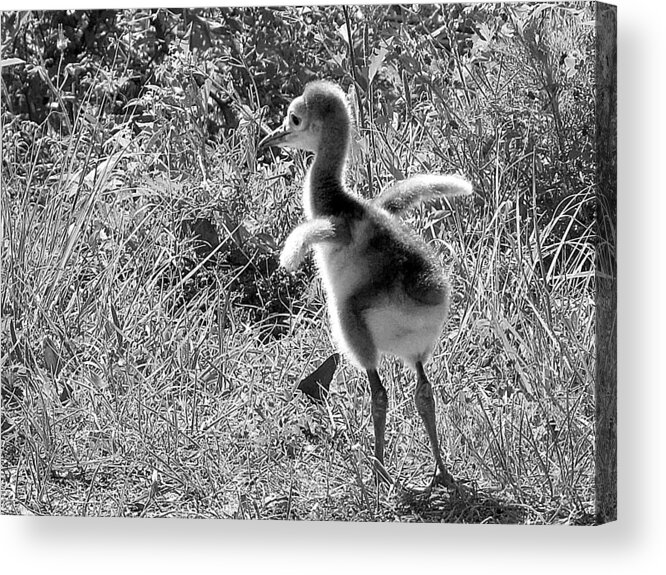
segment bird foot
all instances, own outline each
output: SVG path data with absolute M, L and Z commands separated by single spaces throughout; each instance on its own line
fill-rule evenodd
M 377 485 L 382 484 L 389 486 L 395 485 L 395 481 L 391 477 L 382 463 L 375 461 L 374 468 L 374 473 L 375 481 Z
M 460 499 L 466 498 L 473 493 L 463 482 L 455 479 L 451 474 L 446 471 L 443 472 L 439 471 L 436 474 L 427 490 L 430 491 L 435 487 L 442 486 L 448 490 L 450 494 Z
M 450 490 L 457 489 L 458 484 L 452 475 L 448 471 L 444 470 L 436 473 L 432 481 L 431 486 L 443 486 Z

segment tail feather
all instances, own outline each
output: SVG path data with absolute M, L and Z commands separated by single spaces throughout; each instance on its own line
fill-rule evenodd
M 451 198 L 459 196 L 469 196 L 472 192 L 472 184 L 464 178 L 454 175 L 437 175 L 428 174 L 414 176 L 395 182 L 383 190 L 379 196 L 373 200 L 374 204 L 393 214 L 402 212 L 420 203 L 439 198 Z

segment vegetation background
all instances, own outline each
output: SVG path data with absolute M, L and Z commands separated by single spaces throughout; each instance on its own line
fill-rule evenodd
M 2 13 L 2 513 L 14 514 L 547 523 L 590 523 L 594 506 L 594 12 L 590 4 L 505 4 L 16 12 Z M 257 140 L 280 121 L 288 103 L 314 78 L 332 78 L 348 91 L 356 113 L 356 136 L 347 177 L 359 194 L 372 197 L 389 181 L 422 171 L 463 173 L 473 180 L 476 192 L 473 203 L 418 211 L 409 222 L 437 248 L 451 270 L 456 295 L 449 325 L 431 363 L 443 452 L 454 474 L 471 488 L 464 500 L 445 493 L 376 489 L 369 473 L 373 430 L 363 376 L 343 361 L 324 405 L 310 403 L 294 387 L 332 353 L 322 294 L 311 264 L 292 277 L 277 268 L 278 247 L 301 217 L 300 188 L 308 157 L 272 150 L 256 155 Z M 382 370 L 390 384 L 387 465 L 406 486 L 423 485 L 433 471 L 428 443 L 412 402 L 413 379 L 399 361 L 385 360 Z

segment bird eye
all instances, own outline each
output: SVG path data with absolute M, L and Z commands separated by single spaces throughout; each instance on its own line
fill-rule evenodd
M 301 120 L 299 117 L 292 113 L 291 116 L 291 121 L 294 126 L 297 127 L 300 125 L 301 121 Z

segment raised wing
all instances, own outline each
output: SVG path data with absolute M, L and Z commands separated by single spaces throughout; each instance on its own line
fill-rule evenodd
M 439 198 L 449 198 L 472 195 L 472 184 L 464 178 L 454 175 L 442 175 L 426 174 L 424 175 L 416 175 L 393 183 L 383 190 L 379 196 L 373 200 L 374 204 L 393 214 L 397 214 L 411 208 L 420 203 Z

